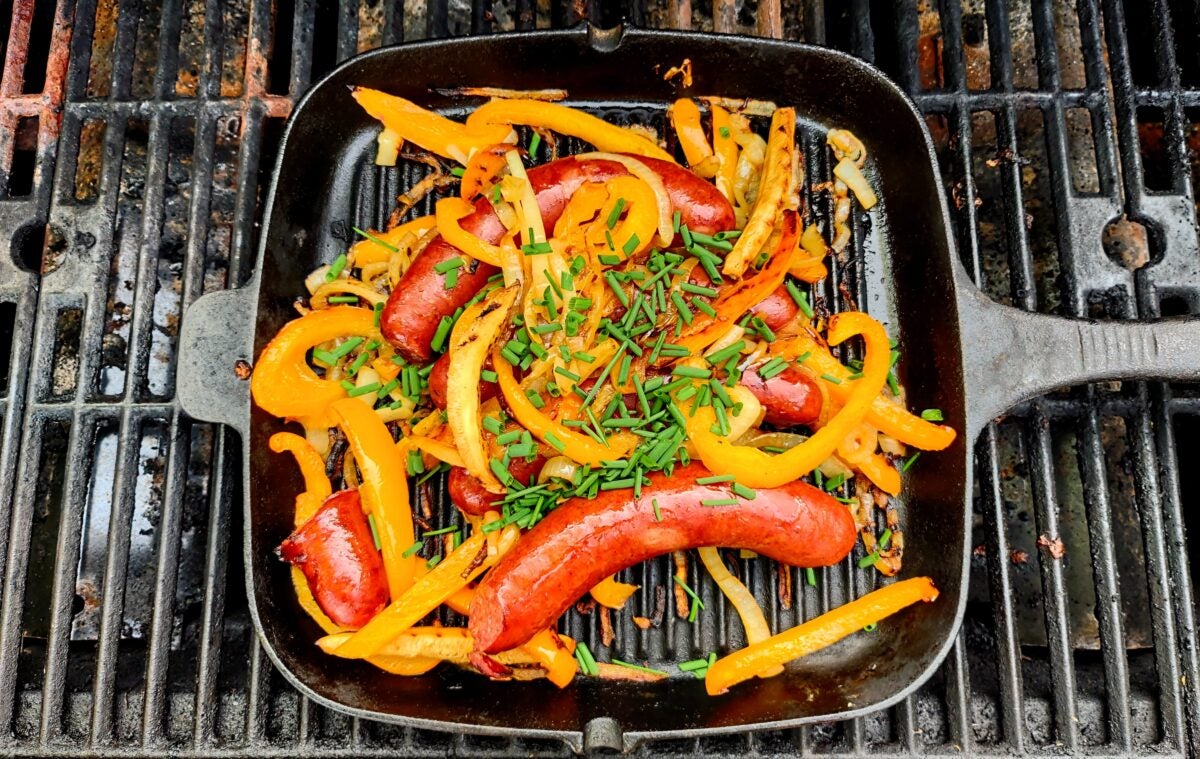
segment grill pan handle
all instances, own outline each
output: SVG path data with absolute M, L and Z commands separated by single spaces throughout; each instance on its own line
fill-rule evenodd
M 1093 381 L 1117 379 L 1158 378 L 1179 381 L 1200 381 L 1200 319 L 1174 319 L 1151 322 L 1101 322 L 1036 314 L 997 304 L 972 285 L 959 286 L 959 307 L 965 358 L 969 427 L 973 436 L 1012 405 L 1055 389 Z
M 253 349 L 253 330 L 258 287 L 253 283 L 242 288 L 214 292 L 200 297 L 187 309 L 183 322 L 180 337 L 177 395 L 184 411 L 195 419 L 226 424 L 244 433 L 247 429 L 249 414 L 249 372 Z

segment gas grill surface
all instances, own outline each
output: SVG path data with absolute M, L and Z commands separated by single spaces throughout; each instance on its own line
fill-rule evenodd
M 183 416 L 175 399 L 175 350 L 183 311 L 199 294 L 244 283 L 251 265 L 265 187 L 290 105 L 324 72 L 358 52 L 403 40 L 568 26 L 584 21 L 778 36 L 836 47 L 873 62 L 902 84 L 922 109 L 935 140 L 964 265 L 990 297 L 1029 310 L 1113 320 L 1200 313 L 1196 188 L 1200 180 L 1200 7 L 1186 0 L 880 0 L 545 1 L 424 0 L 2 0 L 0 9 L 0 238 L 10 250 L 0 266 L 0 753 L 205 756 L 560 755 L 562 744 L 416 731 L 348 718 L 308 703 L 285 685 L 255 642 L 242 589 L 237 436 Z M 797 730 L 644 745 L 641 752 L 715 755 L 876 754 L 1200 754 L 1200 666 L 1186 529 L 1200 499 L 1200 387 L 1126 381 L 1073 388 L 1027 403 L 991 425 L 976 443 L 975 551 L 968 614 L 957 645 L 937 676 L 901 705 L 860 720 Z

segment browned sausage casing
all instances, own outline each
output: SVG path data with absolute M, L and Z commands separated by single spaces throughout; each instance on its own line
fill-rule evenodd
M 388 604 L 389 594 L 381 554 L 375 548 L 368 521 L 361 508 L 358 490 L 344 490 L 330 496 L 310 519 L 280 544 L 279 554 L 282 559 L 300 568 L 304 573 L 315 600 L 332 621 L 344 627 L 357 628 L 363 626 Z
M 452 467 L 448 476 L 448 489 L 451 500 L 464 513 L 476 516 L 482 516 L 489 510 L 499 510 L 493 503 L 502 497 L 487 490 L 481 481 L 462 467 Z M 519 457 L 509 462 L 508 470 L 522 485 L 531 485 L 545 462 L 545 458 L 539 455 L 531 462 Z
M 833 564 L 845 557 L 856 543 L 856 530 L 848 509 L 826 493 L 798 480 L 780 488 L 759 489 L 754 500 L 742 500 L 735 506 L 705 507 L 700 501 L 732 497 L 728 484 L 698 485 L 695 480 L 710 473 L 703 467 L 694 463 L 669 475 L 655 473 L 636 499 L 629 490 L 602 492 L 594 499 L 572 499 L 560 505 L 523 537 L 482 581 L 473 600 L 469 627 L 477 649 L 490 654 L 518 646 L 555 622 L 568 607 L 598 582 L 618 571 L 658 555 L 701 546 L 722 546 L 748 549 L 790 565 L 813 567 Z M 657 500 L 661 521 L 657 520 L 652 503 Z
M 822 409 L 823 397 L 814 380 L 802 371 L 790 365 L 780 373 L 766 380 L 761 377 L 754 368 L 747 369 L 742 375 L 740 381 L 763 405 L 767 422 L 780 427 L 787 427 L 799 425 L 810 425 L 818 419 Z
M 447 402 L 447 384 L 449 365 L 449 354 L 443 354 L 434 364 L 428 379 L 428 391 L 431 399 L 438 408 L 445 409 Z M 481 403 L 497 396 L 499 392 L 499 386 L 495 383 L 481 379 L 478 384 L 480 399 Z M 490 356 L 485 362 L 485 368 L 491 369 L 491 361 Z
M 461 255 L 459 251 L 439 237 L 435 237 L 416 258 L 392 291 L 382 314 L 380 325 L 383 334 L 406 360 L 425 364 L 432 356 L 430 343 L 441 320 L 466 303 L 498 269 L 471 259 L 469 265 L 459 269 L 459 278 L 455 287 L 446 290 L 444 275 L 435 272 L 436 265 Z M 686 169 L 670 162 L 640 157 L 645 164 L 662 178 L 674 209 L 680 212 L 682 221 L 692 229 L 707 234 L 733 228 L 734 218 L 731 206 L 715 187 Z M 586 182 L 603 182 L 628 173 L 623 165 L 613 161 L 564 158 L 528 170 L 528 175 L 536 195 L 545 226 L 552 229 L 573 193 Z M 487 197 L 475 202 L 475 211 L 460 221 L 463 229 L 492 244 L 498 243 L 506 232 Z

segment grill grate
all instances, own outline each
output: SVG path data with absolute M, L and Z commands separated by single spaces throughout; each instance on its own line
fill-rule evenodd
M 219 428 L 189 421 L 174 402 L 174 353 L 181 311 L 200 294 L 246 280 L 264 188 L 289 105 L 320 74 L 360 50 L 409 39 L 617 21 L 787 37 L 837 47 L 873 61 L 904 85 L 924 110 L 937 145 L 965 266 L 991 297 L 1031 310 L 1129 320 L 1200 312 L 1196 193 L 1200 162 L 1200 14 L 1190 2 L 986 0 L 626 2 L 439 0 L 405 4 L 376 1 L 177 0 L 160 4 L 93 0 L 14 0 L 1 4 L 4 64 L 0 80 L 0 226 L 12 255 L 1 257 L 0 481 L 12 484 L 0 505 L 0 553 L 5 559 L 0 602 L 0 750 L 31 754 L 208 755 L 558 754 L 559 744 L 440 734 L 348 719 L 299 698 L 268 665 L 249 624 L 236 549 L 239 441 Z M 822 753 L 1200 752 L 1200 671 L 1183 505 L 1200 497 L 1196 468 L 1180 467 L 1200 450 L 1200 396 L 1195 387 L 1127 381 L 1075 388 L 1029 402 L 988 428 L 976 444 L 978 478 L 971 602 L 962 634 L 944 667 L 925 688 L 893 709 L 856 721 L 789 731 L 656 744 L 650 750 L 714 755 Z

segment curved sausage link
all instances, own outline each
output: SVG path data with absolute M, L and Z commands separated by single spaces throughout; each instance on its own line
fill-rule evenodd
M 472 475 L 464 467 L 452 467 L 448 476 L 448 489 L 451 500 L 464 513 L 476 516 L 483 516 L 486 512 L 498 508 L 493 504 L 499 496 L 488 491 L 481 481 Z M 545 458 L 539 454 L 532 462 L 520 457 L 509 462 L 508 470 L 522 485 L 531 485 L 545 462 Z
M 358 490 L 344 490 L 330 496 L 311 518 L 290 535 L 278 548 L 281 559 L 302 569 L 317 603 L 333 622 L 345 627 L 356 628 L 363 626 L 388 604 L 389 594 L 381 555 L 375 548 L 368 521 L 362 510 Z
M 748 368 L 741 376 L 740 383 L 752 392 L 764 407 L 766 421 L 778 427 L 788 427 L 800 425 L 810 425 L 818 419 L 822 409 L 823 397 L 815 381 L 799 369 L 789 366 L 780 373 L 765 380 L 757 372 L 755 368 Z
M 450 315 L 469 300 L 498 269 L 474 260 L 460 269 L 458 283 L 447 290 L 444 276 L 436 272 L 435 266 L 460 255 L 459 251 L 439 237 L 435 237 L 416 258 L 392 291 L 381 317 L 381 331 L 407 361 L 425 363 L 433 356 L 430 343 L 442 318 Z M 670 162 L 649 158 L 639 158 L 661 176 L 674 209 L 691 229 L 708 234 L 733 228 L 734 218 L 731 206 L 714 186 L 686 169 Z M 546 228 L 552 228 L 574 192 L 586 182 L 601 182 L 629 173 L 622 164 L 612 161 L 564 158 L 528 170 Z M 475 202 L 475 211 L 460 221 L 463 229 L 492 244 L 498 243 L 506 232 L 487 197 Z
M 559 506 L 522 538 L 484 579 L 476 591 L 469 626 L 478 651 L 492 653 L 514 648 L 554 623 L 567 608 L 600 580 L 618 571 L 658 555 L 701 546 L 724 546 L 748 549 L 793 566 L 826 566 L 845 558 L 856 542 L 856 530 L 848 509 L 823 492 L 801 481 L 777 488 L 758 490 L 754 501 L 741 500 L 732 506 L 704 506 L 703 500 L 733 498 L 728 482 L 701 486 L 694 481 L 710 472 L 694 463 L 669 475 L 654 473 L 637 498 L 629 490 L 602 492 L 596 499 L 572 499 Z M 658 501 L 659 520 L 652 502 Z

